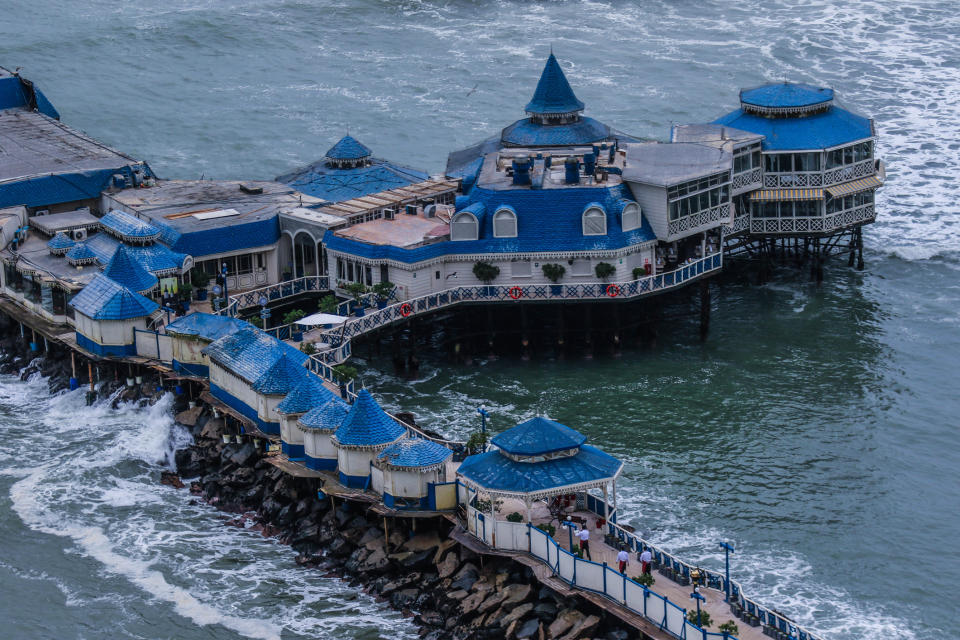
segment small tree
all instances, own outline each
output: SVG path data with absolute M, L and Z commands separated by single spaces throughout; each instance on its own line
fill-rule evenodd
M 316 353 L 316 348 L 314 344 L 309 342 L 305 342 L 300 345 L 300 350 L 304 353 L 308 355 L 312 355 Z
M 731 635 L 736 636 L 739 634 L 739 629 L 737 625 L 732 620 L 728 620 L 728 621 L 720 625 L 719 625 L 718 629 L 720 632 L 724 632 Z
M 649 588 L 655 583 L 655 580 L 651 574 L 641 574 L 635 577 L 634 581 L 640 584 Z
M 469 437 L 465 445 L 466 449 L 472 454 L 482 453 L 484 451 L 489 439 L 487 432 L 475 431 Z
M 190 282 L 179 283 L 178 291 L 182 299 L 189 300 L 191 299 L 192 294 L 194 287 Z
M 595 273 L 598 278 L 602 280 L 606 280 L 612 276 L 616 273 L 616 267 L 608 263 L 604 262 L 599 262 L 595 267 Z
M 542 270 L 545 277 L 554 283 L 558 283 L 565 273 L 565 267 L 559 264 L 551 263 L 547 263 L 542 266 Z
M 698 619 L 696 610 L 688 611 L 687 616 L 688 621 L 704 629 L 710 626 L 712 622 L 710 615 L 706 610 L 701 609 L 699 615 L 699 621 Z
M 344 364 L 334 366 L 332 369 L 334 376 L 339 383 L 346 383 L 352 381 L 358 376 L 358 372 L 356 368 L 352 366 Z
M 646 269 L 643 267 L 635 267 L 632 271 L 633 279 L 637 280 L 646 275 Z
M 283 319 L 283 324 L 287 325 L 295 323 L 305 316 L 305 312 L 299 309 L 294 309 L 284 314 Z
M 512 512 L 506 516 L 506 520 L 510 522 L 519 523 L 523 521 L 523 516 L 518 512 Z
M 481 261 L 475 263 L 472 270 L 477 279 L 487 285 L 498 277 L 501 269 L 487 262 Z
M 372 289 L 376 297 L 379 302 L 386 302 L 390 297 L 395 287 L 394 283 L 387 281 L 383 281 L 374 285 Z
M 352 282 L 343 287 L 353 298 L 355 302 L 359 304 L 363 295 L 367 292 L 367 287 L 363 283 L 357 282 Z
M 190 281 L 195 289 L 206 289 L 210 280 L 210 276 L 197 267 L 190 270 Z
M 256 327 L 262 329 L 263 327 L 263 319 L 259 316 L 251 316 L 253 317 L 247 318 L 247 322 Z
M 337 298 L 332 294 L 328 294 L 320 299 L 319 304 L 319 310 L 324 313 L 331 314 L 336 314 L 338 309 L 339 304 Z

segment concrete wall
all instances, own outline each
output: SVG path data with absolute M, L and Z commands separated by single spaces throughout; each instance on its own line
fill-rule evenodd
M 395 497 L 416 498 L 422 498 L 427 496 L 428 491 L 427 484 L 433 482 L 439 482 L 439 470 L 421 474 L 418 470 L 410 470 L 384 469 L 384 486 L 383 491 Z
M 134 328 L 145 330 L 147 319 L 143 317 L 117 321 L 111 320 L 94 320 L 77 311 L 75 315 L 75 325 L 77 332 L 94 342 L 103 345 L 134 345 Z
M 303 458 L 305 454 L 304 441 L 304 434 L 296 425 L 297 421 L 301 414 L 286 414 L 280 416 L 280 422 L 282 450 L 289 458 Z
M 306 432 L 298 428 L 296 429 L 302 434 L 307 462 L 308 468 L 336 470 L 338 457 L 338 451 L 331 441 L 331 435 L 327 433 L 311 432 Z

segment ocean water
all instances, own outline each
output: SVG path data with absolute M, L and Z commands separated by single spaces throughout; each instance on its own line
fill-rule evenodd
M 960 183 L 954 177 L 960 158 L 960 14 L 951 2 L 503 2 L 176 0 L 159 4 L 0 1 L 0 63 L 38 82 L 68 123 L 147 161 L 163 177 L 268 178 L 317 158 L 347 131 L 382 156 L 437 172 L 449 152 L 480 140 L 521 116 L 551 45 L 589 115 L 636 135 L 664 139 L 672 122 L 705 122 L 736 106 L 737 89 L 785 79 L 833 86 L 843 106 L 875 117 L 888 179 L 878 198 L 879 220 L 865 231 L 867 270 L 856 273 L 833 261 L 820 288 L 810 284 L 805 273 L 783 270 L 763 288 L 733 281 L 715 290 L 710 340 L 698 342 L 695 318 L 675 318 L 662 328 L 656 348 L 625 351 L 620 359 L 521 362 L 507 358 L 473 367 L 453 366 L 428 353 L 418 381 L 396 380 L 385 362 L 366 361 L 364 379 L 390 407 L 408 409 L 436 430 L 461 435 L 476 427 L 476 405 L 487 404 L 495 431 L 540 412 L 569 424 L 627 462 L 620 496 L 625 518 L 667 548 L 719 568 L 718 540 L 734 542 L 733 573 L 750 592 L 833 639 L 887 638 L 927 640 L 955 637 L 953 578 L 960 570 L 956 530 L 960 517 L 957 360 L 960 355 Z M 0 380 L 0 525 L 3 529 L 0 609 L 12 637 L 402 637 L 416 630 L 343 584 L 294 569 L 292 552 L 251 532 L 224 527 L 218 514 L 155 482 L 180 434 L 160 405 L 151 409 L 83 407 L 82 395 L 45 396 L 41 381 Z

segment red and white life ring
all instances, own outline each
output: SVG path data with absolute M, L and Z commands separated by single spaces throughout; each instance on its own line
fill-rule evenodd
M 508 294 L 512 299 L 517 300 L 523 296 L 523 292 L 522 288 L 518 286 L 515 286 L 509 289 Z
M 609 284 L 606 289 L 606 293 L 610 298 L 616 297 L 620 295 L 621 291 L 618 285 L 614 284 Z
M 409 317 L 413 311 L 412 306 L 408 303 L 404 303 L 399 307 L 400 314 L 404 317 Z

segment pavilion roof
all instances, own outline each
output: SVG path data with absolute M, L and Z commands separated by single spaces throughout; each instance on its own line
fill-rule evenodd
M 571 428 L 557 422 L 544 417 L 534 417 L 495 436 L 491 441 L 497 447 L 511 454 L 523 456 L 534 456 L 581 447 L 586 441 L 587 437 Z

